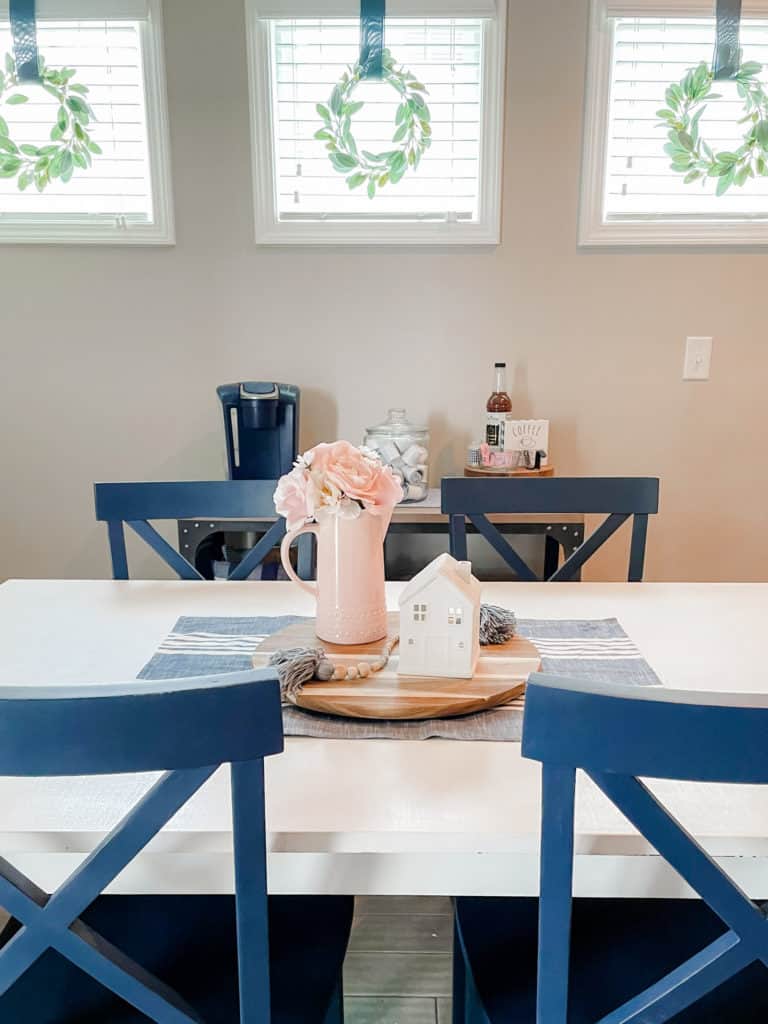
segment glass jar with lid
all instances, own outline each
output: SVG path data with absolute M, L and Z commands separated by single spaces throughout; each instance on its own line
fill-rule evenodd
M 429 454 L 429 430 L 425 427 L 414 424 L 408 418 L 404 409 L 394 408 L 389 410 L 386 419 L 381 423 L 367 428 L 364 443 L 368 447 L 377 451 L 384 462 L 389 465 L 402 482 L 405 501 L 421 501 L 427 497 Z

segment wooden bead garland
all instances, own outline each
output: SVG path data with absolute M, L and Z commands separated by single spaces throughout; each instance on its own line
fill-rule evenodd
M 395 635 L 387 640 L 380 654 L 373 661 L 364 661 L 348 666 L 332 663 L 323 648 L 295 648 L 277 651 L 271 656 L 269 664 L 276 667 L 281 687 L 281 693 L 284 699 L 294 699 L 304 684 L 313 680 L 327 681 L 332 679 L 339 681 L 345 680 L 352 681 L 366 678 L 384 668 L 399 640 L 399 636 Z

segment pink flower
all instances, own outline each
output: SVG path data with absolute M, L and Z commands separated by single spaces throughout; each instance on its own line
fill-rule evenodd
M 277 512 L 286 519 L 286 524 L 289 531 L 296 530 L 315 517 L 314 486 L 306 469 L 301 467 L 296 467 L 289 473 L 280 478 L 274 496 L 275 507 Z
M 403 497 L 402 486 L 389 467 L 385 467 L 377 456 L 364 452 L 344 440 L 324 447 L 320 455 L 320 466 L 317 465 L 317 448 L 312 464 L 313 473 L 324 467 L 326 480 L 348 497 L 358 501 L 371 512 L 378 513 L 397 504 Z
M 323 513 L 347 516 L 359 514 L 361 505 L 375 515 L 391 508 L 403 498 L 402 485 L 389 467 L 383 465 L 378 455 L 366 449 L 362 450 L 345 441 L 321 443 L 301 456 L 293 470 L 279 481 L 275 496 L 276 511 L 286 518 L 288 528 L 292 530 Z

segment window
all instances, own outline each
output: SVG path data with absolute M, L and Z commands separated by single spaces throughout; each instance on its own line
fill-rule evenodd
M 173 238 L 164 72 L 159 0 L 37 0 L 38 47 L 48 69 L 75 68 L 73 82 L 88 88 L 87 98 L 95 117 L 87 126 L 95 148 L 90 167 L 75 167 L 69 182 L 56 177 L 39 192 L 33 183 L 21 190 L 18 175 L 0 178 L 0 242 L 171 243 Z M 0 106 L 13 145 L 39 147 L 50 144 L 50 130 L 56 123 L 58 103 L 39 83 L 24 83 L 2 95 Z M 7 0 L 0 0 L 0 68 L 5 54 L 13 54 Z M 26 103 L 8 104 L 6 99 L 15 92 L 29 97 Z
M 361 167 L 333 166 L 328 139 L 315 137 L 327 127 L 316 107 L 328 104 L 335 85 L 360 55 L 359 0 L 248 0 L 256 234 L 258 243 L 465 243 L 491 244 L 499 242 L 505 0 L 388 0 L 384 42 L 397 66 L 408 68 L 410 80 L 424 84 L 430 120 L 428 146 L 395 182 L 371 173 L 364 181 Z M 354 145 L 369 155 L 394 154 L 402 144 L 396 141 L 401 98 L 389 82 L 362 81 L 354 87 L 354 110 L 349 114 Z
M 684 175 L 671 169 L 671 158 L 663 150 L 668 134 L 659 124 L 658 110 L 666 107 L 666 87 L 682 79 L 687 70 L 703 62 L 711 66 L 715 37 L 714 3 L 709 0 L 593 0 L 588 79 L 580 228 L 580 244 L 768 244 L 768 177 L 756 176 L 718 196 L 716 178 L 709 177 L 685 184 Z M 722 97 L 708 103 L 700 121 L 701 133 L 716 151 L 737 149 L 746 127 L 737 123 L 745 111 L 734 82 L 717 82 L 715 91 Z M 741 32 L 743 59 L 764 65 L 760 79 L 768 84 L 768 3 L 764 0 L 745 3 Z
M 413 604 L 413 620 L 417 622 L 426 622 L 427 613 L 427 604 Z

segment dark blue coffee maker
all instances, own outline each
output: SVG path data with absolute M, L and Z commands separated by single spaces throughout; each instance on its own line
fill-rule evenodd
M 249 381 L 218 386 L 217 392 L 223 407 L 229 473 L 230 479 L 258 479 L 275 480 L 290 470 L 298 452 L 299 412 L 300 389 L 296 386 L 262 381 Z

